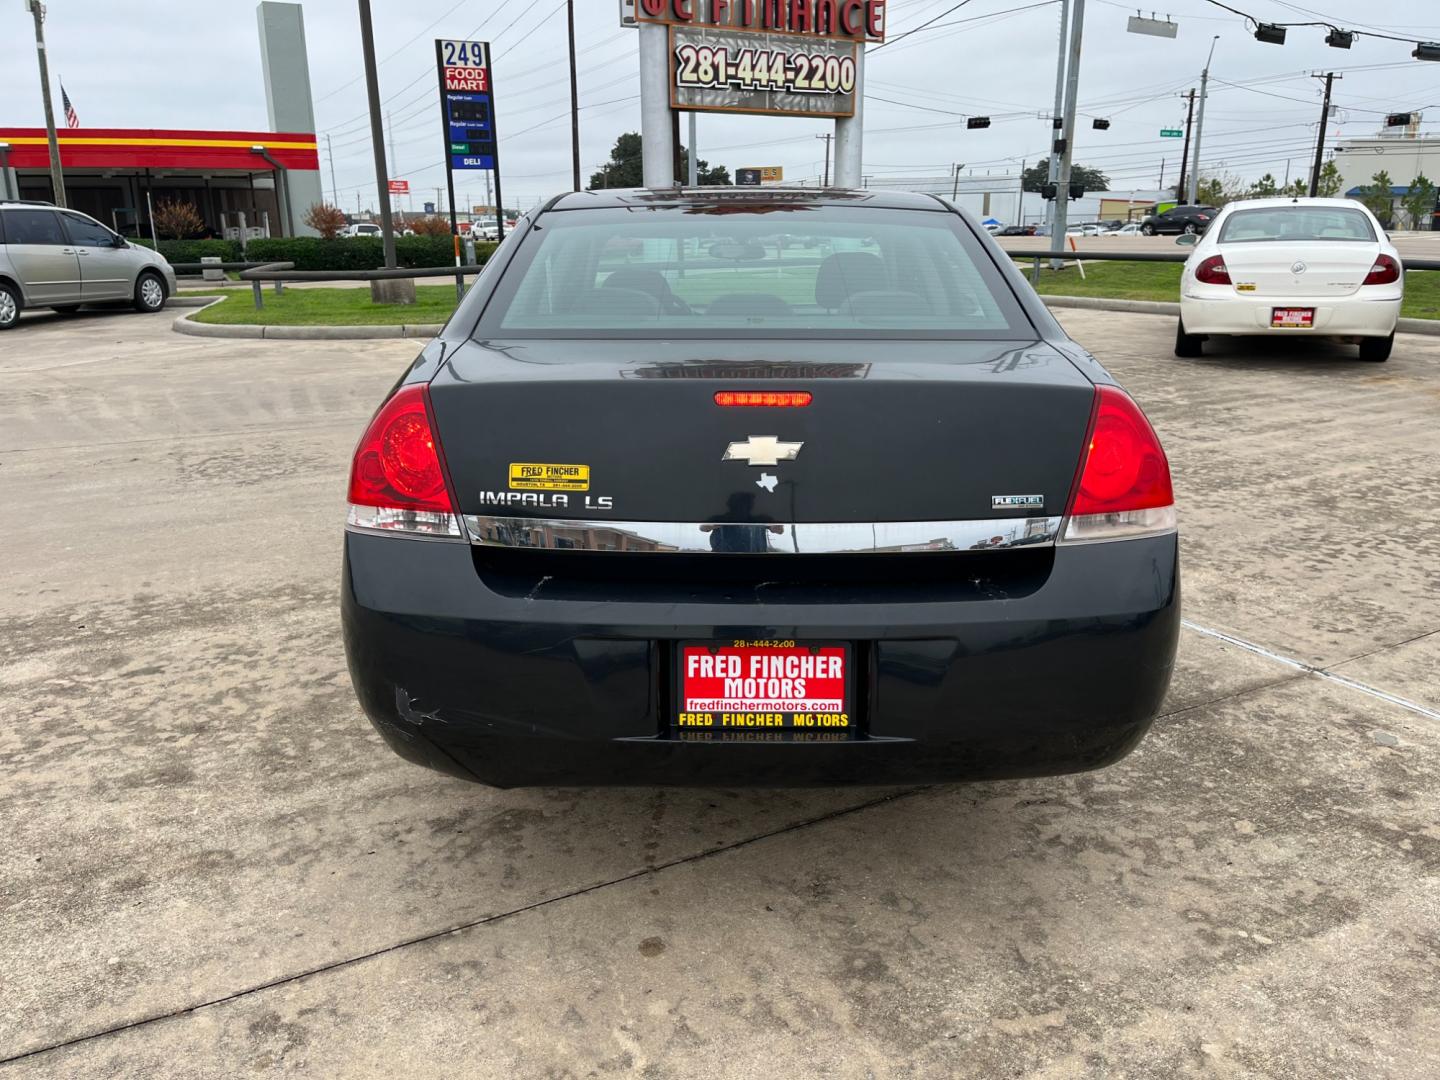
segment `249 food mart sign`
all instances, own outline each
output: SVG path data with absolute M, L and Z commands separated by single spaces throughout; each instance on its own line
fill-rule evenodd
M 635 21 L 670 25 L 671 106 L 678 109 L 743 112 L 773 115 L 853 116 L 858 78 L 858 43 L 885 40 L 886 0 L 636 0 Z
M 454 170 L 494 170 L 497 166 L 497 150 L 489 46 L 488 42 L 438 39 L 435 43 L 450 168 Z

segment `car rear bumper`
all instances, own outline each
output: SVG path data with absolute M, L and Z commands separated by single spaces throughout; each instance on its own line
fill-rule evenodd
M 468 545 L 346 532 L 342 596 L 343 627 L 351 677 L 364 710 L 391 748 L 410 761 L 496 786 L 651 784 L 746 786 L 877 784 L 1050 775 L 1103 767 L 1136 746 L 1156 713 L 1170 680 L 1179 626 L 1179 582 L 1176 535 L 1057 547 L 1042 585 L 1015 596 L 995 588 L 973 599 L 926 599 L 923 588 L 906 600 L 837 597 L 834 589 L 768 603 L 758 587 L 737 598 L 679 588 L 667 599 L 659 586 L 629 600 L 624 588 L 602 595 L 544 577 L 527 593 L 490 587 Z M 860 736 L 842 741 L 801 740 L 783 732 L 671 734 L 670 654 L 675 641 L 740 637 L 855 641 Z
M 1268 335 L 1388 337 L 1395 330 L 1400 313 L 1401 297 L 1374 299 L 1358 297 L 1298 298 L 1254 297 L 1233 293 L 1218 300 L 1181 295 L 1181 317 L 1187 333 L 1218 335 Z M 1272 309 L 1277 308 L 1314 308 L 1313 328 L 1275 328 L 1271 326 Z

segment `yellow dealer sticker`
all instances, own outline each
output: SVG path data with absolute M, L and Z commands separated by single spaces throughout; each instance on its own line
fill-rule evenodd
M 573 464 L 511 463 L 509 467 L 509 485 L 510 489 L 558 491 L 588 491 L 590 482 L 590 466 Z

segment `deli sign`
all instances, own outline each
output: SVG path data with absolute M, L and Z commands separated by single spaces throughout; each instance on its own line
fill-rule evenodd
M 882 42 L 885 38 L 886 0 L 635 0 L 635 21 L 705 28 L 752 30 L 852 41 Z

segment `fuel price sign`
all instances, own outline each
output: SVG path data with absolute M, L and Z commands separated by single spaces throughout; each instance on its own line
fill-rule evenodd
M 490 62 L 490 48 L 487 42 L 439 39 L 435 42 L 449 163 L 451 170 L 495 170 L 498 156 Z

